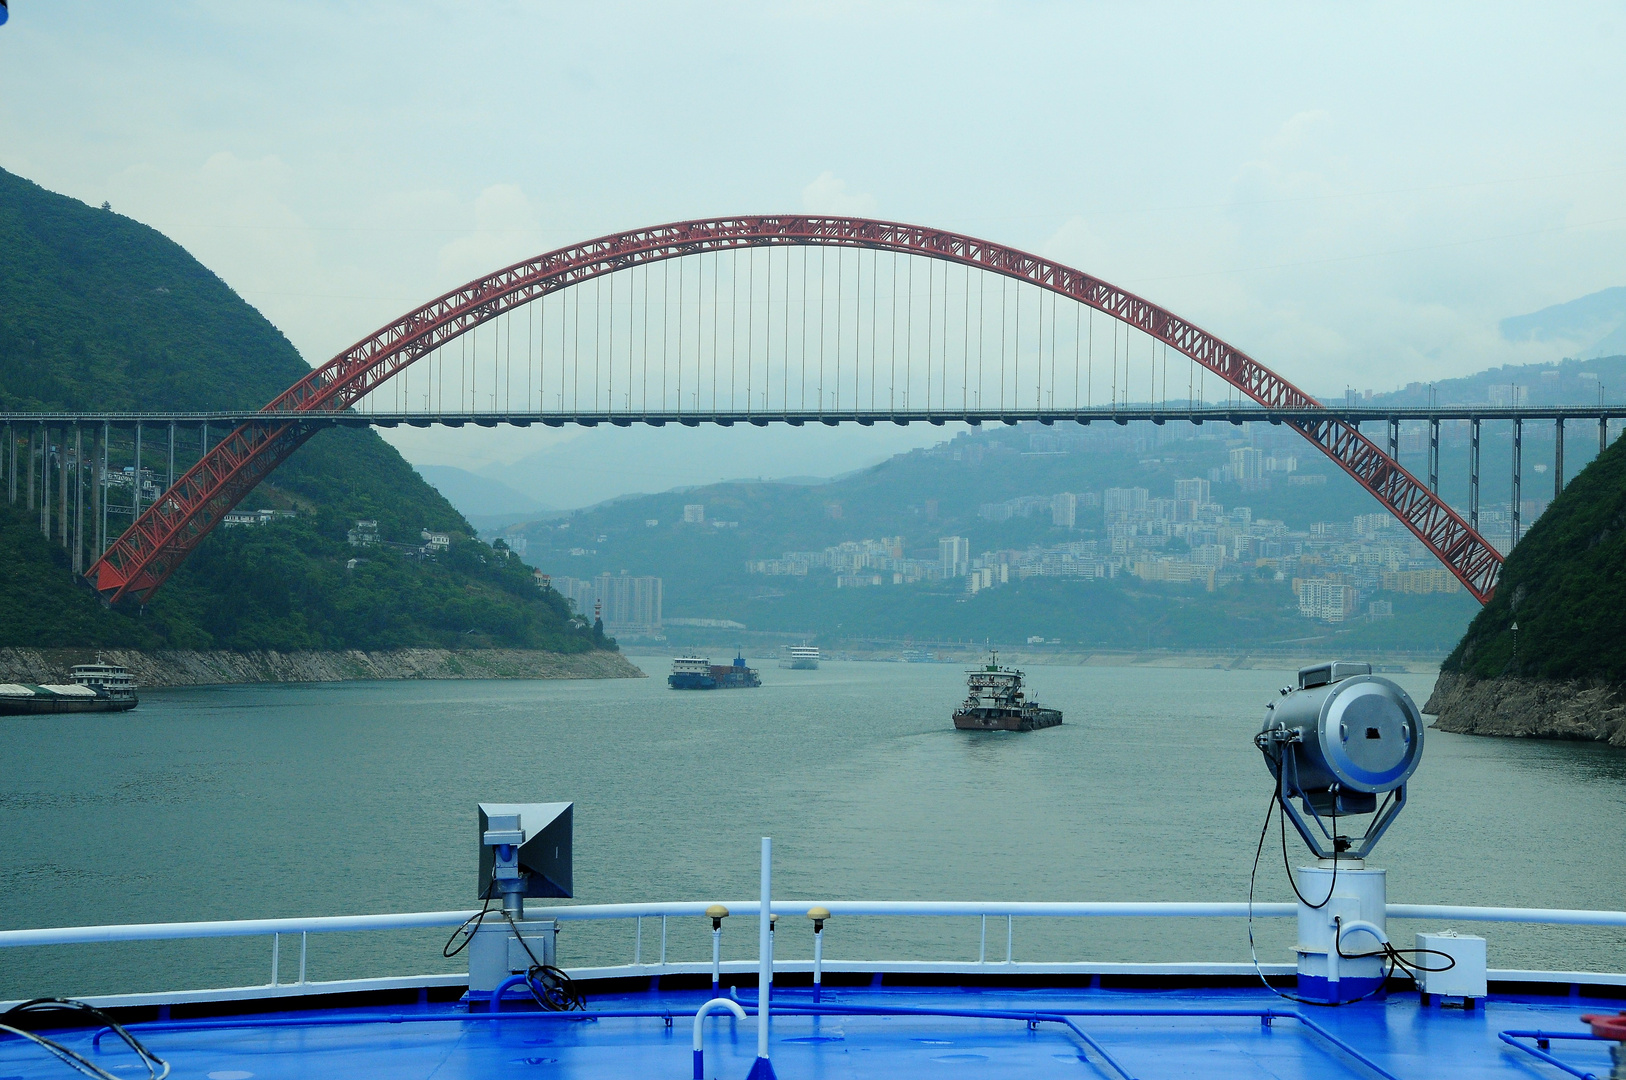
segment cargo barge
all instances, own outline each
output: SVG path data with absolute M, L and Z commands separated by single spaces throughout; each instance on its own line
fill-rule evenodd
M 74 666 L 71 673 L 72 682 L 68 684 L 0 684 L 0 715 L 19 715 L 125 711 L 135 708 L 139 702 L 134 678 L 123 666 L 99 663 Z
M 760 687 L 761 681 L 756 669 L 748 667 L 742 655 L 737 655 L 731 665 L 712 665 L 709 658 L 695 657 L 681 657 L 673 659 L 673 667 L 668 679 L 669 688 L 679 690 L 703 690 Z
M 984 731 L 1029 731 L 1061 725 L 1062 711 L 1044 707 L 1026 698 L 1023 688 L 1024 672 L 998 665 L 997 653 L 992 653 L 987 664 L 968 672 L 968 696 L 952 716 L 957 730 Z

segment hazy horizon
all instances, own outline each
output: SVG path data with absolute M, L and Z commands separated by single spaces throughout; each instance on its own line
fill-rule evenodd
M 17 0 L 0 35 L 0 166 L 96 205 L 103 201 L 181 242 L 281 329 L 315 365 L 404 311 L 493 267 L 616 229 L 721 213 L 789 211 L 863 214 L 957 229 L 1048 255 L 1137 291 L 1230 340 L 1307 390 L 1378 389 L 1566 355 L 1588 341 L 1503 338 L 1499 323 L 1626 283 L 1626 222 L 1617 205 L 1625 169 L 1626 19 L 1617 3 L 1578 4 L 1553 12 L 1509 6 L 1207 7 L 977 4 L 596 5 L 590 8 L 449 3 L 60 5 Z M 622 433 L 597 451 L 606 492 L 712 481 L 731 453 L 760 474 L 838 473 L 944 437 L 942 430 L 914 427 L 820 438 L 786 429 L 646 447 Z M 469 428 L 386 433 L 409 460 L 491 474 L 587 432 Z

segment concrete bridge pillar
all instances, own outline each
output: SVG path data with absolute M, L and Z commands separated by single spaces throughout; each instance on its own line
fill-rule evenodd
M 107 425 L 105 421 L 93 434 L 91 489 L 91 511 L 93 535 L 93 550 L 98 558 L 105 549 L 106 520 L 104 507 L 105 497 L 107 440 Z
M 1479 505 L 1480 432 L 1480 421 L 1475 419 L 1471 421 L 1470 454 L 1470 525 L 1477 533 L 1478 529 Z
M 1555 434 L 1554 495 L 1555 500 L 1561 495 L 1565 484 L 1564 445 L 1564 418 L 1556 418 Z
M 69 478 L 68 429 L 65 424 L 59 431 L 59 457 L 58 462 L 59 484 L 59 500 L 58 529 L 61 545 L 66 551 L 70 544 L 70 501 Z
M 1511 528 L 1510 535 L 1510 549 L 1517 544 L 1520 537 L 1520 514 L 1522 463 L 1522 420 L 1516 418 L 1513 423 L 1512 458 L 1511 466 L 1512 472 Z

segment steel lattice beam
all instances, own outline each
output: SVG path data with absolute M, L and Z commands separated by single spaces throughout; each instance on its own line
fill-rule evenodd
M 410 364 L 485 321 L 558 290 L 640 264 L 709 252 L 759 246 L 816 245 L 864 248 L 930 257 L 1023 280 L 1101 311 L 1161 341 L 1219 376 L 1267 409 L 1321 410 L 1315 399 L 1226 342 L 1127 290 L 1051 260 L 968 236 L 906 224 L 862 219 L 791 215 L 680 222 L 603 237 L 512 265 L 446 294 L 387 325 L 301 379 L 267 405 L 261 414 L 290 415 L 290 424 L 244 423 L 213 448 L 121 536 L 89 573 L 97 588 L 113 601 L 132 593 L 147 599 L 224 514 L 312 434 L 294 415 L 345 410 Z M 1287 420 L 1393 513 L 1484 603 L 1492 594 L 1501 560 L 1499 553 L 1431 491 L 1345 421 Z

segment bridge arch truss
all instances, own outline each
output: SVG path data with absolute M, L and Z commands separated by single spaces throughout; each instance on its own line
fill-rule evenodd
M 148 599 L 229 510 L 322 426 L 309 421 L 350 410 L 411 366 L 486 323 L 563 290 L 638 267 L 697 255 L 799 246 L 917 256 L 1027 284 L 1051 295 L 1052 340 L 1056 297 L 1068 298 L 1160 343 L 1236 389 L 1240 398 L 1285 415 L 1282 420 L 1358 482 L 1411 531 L 1482 603 L 1492 595 L 1501 563 L 1500 553 L 1428 487 L 1347 421 L 1244 352 L 1157 304 L 1095 276 L 1040 256 L 958 233 L 887 221 L 802 215 L 769 215 L 680 222 L 606 236 L 515 263 L 445 294 L 386 325 L 302 378 L 208 450 L 108 548 L 87 575 L 104 597 Z M 603 411 L 596 406 L 581 422 L 773 423 L 910 421 L 1085 420 L 1099 411 L 1044 405 L 1042 368 L 1033 409 L 988 410 L 963 397 L 957 410 L 943 396 L 933 408 L 928 380 L 927 407 L 877 406 L 873 372 L 870 409 L 825 409 L 822 385 L 817 410 L 790 409 L 787 382 L 781 409 L 753 408 L 749 391 L 744 409 L 681 412 L 646 408 Z

